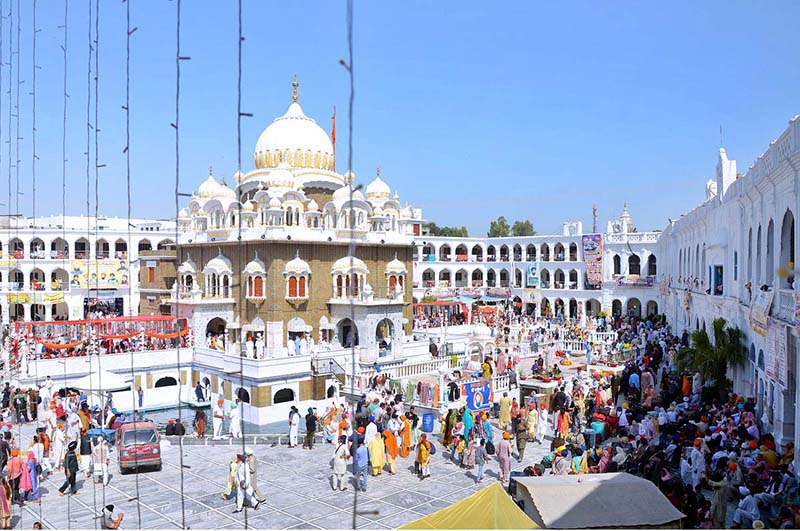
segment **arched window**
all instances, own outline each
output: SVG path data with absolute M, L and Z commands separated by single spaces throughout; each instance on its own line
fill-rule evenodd
M 237 391 L 237 398 L 238 398 L 240 402 L 249 404 L 250 402 L 250 397 L 249 392 L 245 389 L 240 387 Z
M 620 275 L 621 273 L 621 257 L 617 254 L 616 253 L 613 257 L 613 274 L 616 275 Z
M 640 259 L 638 255 L 631 255 L 628 259 L 628 269 L 630 275 L 641 275 L 641 268 Z
M 298 296 L 301 297 L 306 297 L 306 278 L 304 277 L 300 277 L 298 285 Z
M 291 275 L 288 279 L 288 296 L 292 298 L 297 297 L 297 278 Z
M 177 382 L 175 378 L 171 377 L 163 377 L 156 381 L 154 387 L 157 388 L 173 386 L 177 386 Z
M 654 254 L 650 254 L 648 258 L 647 265 L 647 276 L 657 276 L 657 266 L 656 257 Z
M 273 397 L 273 404 L 283 403 L 288 402 L 292 402 L 295 398 L 295 394 L 293 390 L 288 388 L 283 388 L 276 392 Z

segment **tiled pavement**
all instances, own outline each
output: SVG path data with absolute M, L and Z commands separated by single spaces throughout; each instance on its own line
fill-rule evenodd
M 353 528 L 353 503 L 356 501 L 356 527 L 372 529 L 394 528 L 436 511 L 475 492 L 474 474 L 449 462 L 436 435 L 437 453 L 433 458 L 430 478 L 420 481 L 413 473 L 412 457 L 398 460 L 398 474 L 369 477 L 367 493 L 355 493 L 352 486 L 345 492 L 333 492 L 330 483 L 332 446 L 317 444 L 312 451 L 265 444 L 251 445 L 259 461 L 259 484 L 267 502 L 257 509 L 234 514 L 235 500 L 221 500 L 229 458 L 242 449 L 240 445 L 185 445 L 183 451 L 183 477 L 181 482 L 180 450 L 176 445 L 163 449 L 163 470 L 120 475 L 112 458 L 112 480 L 107 488 L 79 479 L 80 492 L 78 496 L 59 497 L 57 490 L 63 480 L 63 472 L 58 472 L 42 483 L 42 504 L 28 503 L 21 511 L 15 506 L 14 527 L 30 529 L 35 520 L 41 520 L 45 527 L 63 529 L 99 529 L 99 521 L 95 517 L 104 505 L 112 503 L 125 514 L 122 529 L 192 528 L 317 529 Z M 520 469 L 541 459 L 549 445 L 540 446 L 528 443 L 525 461 L 512 469 Z M 484 486 L 497 478 L 498 464 L 493 460 L 486 466 Z

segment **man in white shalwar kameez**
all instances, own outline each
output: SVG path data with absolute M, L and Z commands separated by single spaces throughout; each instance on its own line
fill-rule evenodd
M 243 455 L 238 455 L 239 465 L 236 475 L 237 484 L 236 505 L 235 514 L 242 511 L 245 500 L 247 500 L 249 506 L 256 510 L 258 509 L 259 503 L 255 496 L 255 493 L 251 481 L 249 468 Z

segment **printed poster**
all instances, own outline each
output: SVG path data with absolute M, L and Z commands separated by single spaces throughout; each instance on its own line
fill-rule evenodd
M 603 278 L 602 263 L 603 239 L 601 234 L 582 235 L 582 242 L 584 261 L 586 276 L 586 289 L 598 289 L 602 288 Z
M 767 336 L 767 332 L 769 323 L 768 321 L 774 295 L 774 291 L 761 291 L 759 290 L 751 304 L 750 317 L 750 326 L 755 332 L 762 336 Z
M 34 292 L 30 293 L 26 292 L 7 293 L 7 300 L 9 304 L 23 304 L 27 303 L 40 304 L 56 304 L 64 302 L 65 298 L 63 292 L 52 293 L 40 292 Z
M 527 270 L 527 280 L 526 284 L 528 288 L 539 288 L 539 271 L 538 262 L 528 265 Z
M 773 319 L 769 317 L 769 326 L 767 336 L 765 358 L 765 371 L 768 377 L 778 382 L 782 385 L 786 385 L 787 375 L 787 333 L 786 328 Z
M 71 288 L 111 289 L 129 285 L 129 278 L 128 260 L 124 259 L 103 259 L 93 260 L 77 259 L 70 261 L 70 270 L 69 275 Z
M 463 386 L 463 393 L 465 397 L 467 406 L 473 411 L 487 411 L 491 409 L 493 403 L 492 396 L 491 383 L 483 380 L 466 383 Z

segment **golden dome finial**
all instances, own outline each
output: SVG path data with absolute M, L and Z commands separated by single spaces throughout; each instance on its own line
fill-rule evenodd
M 380 178 L 381 174 L 381 168 L 382 167 L 378 166 L 376 172 L 376 177 Z
M 292 99 L 295 104 L 298 100 L 298 92 L 299 82 L 298 84 L 296 73 L 294 76 L 294 80 L 292 84 L 293 90 L 293 94 Z
M 210 164 L 209 167 L 209 176 L 212 176 L 213 174 L 213 165 Z

